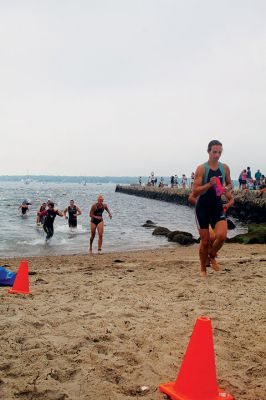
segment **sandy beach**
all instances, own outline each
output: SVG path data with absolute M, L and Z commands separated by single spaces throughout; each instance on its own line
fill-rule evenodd
M 63 400 L 68 399 L 122 400 L 144 398 L 148 400 L 158 400 L 166 398 L 158 391 L 159 384 L 175 380 L 197 317 L 203 315 L 212 319 L 218 385 L 239 400 L 266 400 L 265 297 L 266 245 L 246 245 L 226 244 L 220 254 L 221 271 L 217 272 L 210 270 L 206 279 L 200 278 L 198 272 L 198 247 L 174 247 L 157 250 L 103 254 L 29 258 L 30 282 L 31 295 L 10 295 L 5 287 L 0 287 L 0 308 L 2 317 L 0 324 L 1 350 L 0 371 L 0 398 L 4 400 L 19 399 Z M 1 259 L 1 265 L 7 263 L 13 271 L 17 270 L 21 259 Z

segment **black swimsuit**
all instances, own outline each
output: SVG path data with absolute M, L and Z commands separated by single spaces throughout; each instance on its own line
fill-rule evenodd
M 196 207 L 196 216 L 199 228 L 202 229 L 208 229 L 210 224 L 213 229 L 215 227 L 216 223 L 222 220 L 226 220 L 223 208 L 221 197 L 216 195 L 215 187 L 211 187 L 204 193 L 200 196 L 197 202 Z M 221 184 L 223 184 L 223 179 L 221 170 L 219 168 L 215 170 L 210 169 L 207 178 L 207 182 L 209 182 L 211 177 L 215 176 L 220 178 Z
M 25 215 L 26 214 L 28 210 L 28 206 L 23 206 L 21 207 L 22 215 Z
M 68 208 L 68 213 L 69 217 L 68 221 L 69 227 L 77 227 L 77 216 L 74 216 L 74 214 L 77 215 L 77 207 L 74 205 L 72 209 L 69 205 Z
M 96 216 L 102 217 L 100 218 L 102 219 L 98 219 L 93 217 L 91 218 L 91 222 L 96 225 L 97 225 L 102 222 L 103 222 L 103 220 L 102 215 L 105 209 L 104 206 L 99 208 L 97 204 L 96 205 L 96 210 L 92 213 Z

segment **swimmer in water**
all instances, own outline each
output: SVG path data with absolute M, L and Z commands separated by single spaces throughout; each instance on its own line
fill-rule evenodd
M 214 270 L 219 270 L 219 266 L 216 260 L 217 253 L 222 247 L 227 236 L 227 223 L 221 197 L 221 195 L 232 189 L 232 185 L 230 175 L 230 170 L 228 166 L 219 162 L 222 152 L 222 143 L 217 140 L 212 140 L 208 145 L 208 150 L 209 158 L 206 163 L 198 166 L 195 175 L 195 179 L 193 187 L 193 197 L 198 198 L 196 205 L 196 218 L 201 241 L 199 250 L 200 262 L 201 266 L 200 271 L 200 276 L 205 277 L 207 273 L 206 270 L 206 263 L 209 257 L 211 265 Z M 210 246 L 210 239 L 209 224 L 216 234 L 213 242 Z
M 21 205 L 20 205 L 18 209 L 21 209 L 21 212 L 23 216 L 27 215 L 27 214 L 29 210 L 29 209 L 28 205 L 26 201 L 23 201 Z
M 70 228 L 77 228 L 77 216 L 82 214 L 81 210 L 74 204 L 74 200 L 70 200 L 70 205 L 67 207 L 65 209 L 63 213 L 65 219 L 68 219 L 68 224 Z M 68 212 L 68 218 L 66 215 Z
M 54 203 L 50 201 L 48 204 L 48 209 L 41 212 L 39 214 L 44 217 L 43 226 L 43 228 L 46 234 L 46 242 L 47 242 L 51 239 L 54 234 L 54 226 L 53 228 L 54 221 L 57 215 L 60 215 L 58 216 L 63 217 L 63 213 L 60 210 L 56 209 L 55 211 L 54 207 Z
M 108 208 L 106 204 L 103 203 L 103 198 L 102 196 L 98 196 L 97 201 L 97 203 L 93 204 L 90 211 L 89 215 L 91 219 L 91 225 L 90 223 L 91 229 L 90 245 L 89 249 L 91 253 L 92 251 L 92 246 L 94 238 L 95 238 L 96 230 L 97 228 L 98 234 L 98 254 L 102 254 L 102 246 L 104 227 L 104 223 L 102 215 L 105 210 L 106 210 L 108 214 L 110 219 L 112 219 L 112 215 Z

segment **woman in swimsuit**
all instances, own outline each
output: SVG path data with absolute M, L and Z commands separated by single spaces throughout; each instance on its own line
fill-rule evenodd
M 91 228 L 90 247 L 90 252 L 92 252 L 92 246 L 94 238 L 95 238 L 96 230 L 97 228 L 98 234 L 98 254 L 102 254 L 102 244 L 103 238 L 104 224 L 102 215 L 105 209 L 107 211 L 110 219 L 112 219 L 112 215 L 108 208 L 106 204 L 103 203 L 103 198 L 102 196 L 98 196 L 97 201 L 97 203 L 93 204 L 90 211 L 91 225 L 90 223 Z
M 209 159 L 206 163 L 198 166 L 195 175 L 195 179 L 193 187 L 193 195 L 195 198 L 199 197 L 196 206 L 196 218 L 201 241 L 199 251 L 201 268 L 200 273 L 201 277 L 206 277 L 206 263 L 209 256 L 211 265 L 214 270 L 219 270 L 219 266 L 216 260 L 217 253 L 222 246 L 227 236 L 227 223 L 221 198 L 221 195 L 232 189 L 232 185 L 230 175 L 230 170 L 228 166 L 219 162 L 222 152 L 222 143 L 217 140 L 212 140 L 208 146 Z M 215 239 L 210 247 L 210 241 L 209 224 L 215 232 Z

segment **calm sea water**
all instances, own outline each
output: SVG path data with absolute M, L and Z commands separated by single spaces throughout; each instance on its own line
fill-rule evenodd
M 88 249 L 88 243 L 90 234 L 89 219 L 89 211 L 91 206 L 96 200 L 98 194 L 102 194 L 114 218 L 110 221 L 106 212 L 104 213 L 105 227 L 103 248 L 104 252 L 157 248 L 161 246 L 170 245 L 165 237 L 156 237 L 152 235 L 152 230 L 142 227 L 148 218 L 159 225 L 174 230 L 184 230 L 198 237 L 193 208 L 144 198 L 137 197 L 115 192 L 115 184 L 90 184 L 84 185 L 76 183 L 45 183 L 31 182 L 27 185 L 21 182 L 0 182 L 0 203 L 1 207 L 0 220 L 1 231 L 0 240 L 0 257 L 7 257 L 17 256 L 22 257 L 37 255 L 52 255 L 86 253 Z M 57 216 L 54 224 L 55 232 L 54 236 L 48 245 L 45 244 L 45 235 L 42 229 L 36 229 L 36 212 L 41 203 L 49 199 L 53 200 L 62 212 L 72 198 L 83 213 L 78 219 L 78 228 L 75 234 L 71 232 L 65 219 Z M 18 207 L 25 198 L 31 201 L 30 211 L 27 217 L 22 217 Z M 229 233 L 229 237 L 244 231 L 245 226 L 238 224 L 237 229 Z M 97 250 L 97 236 L 94 243 L 94 249 Z

